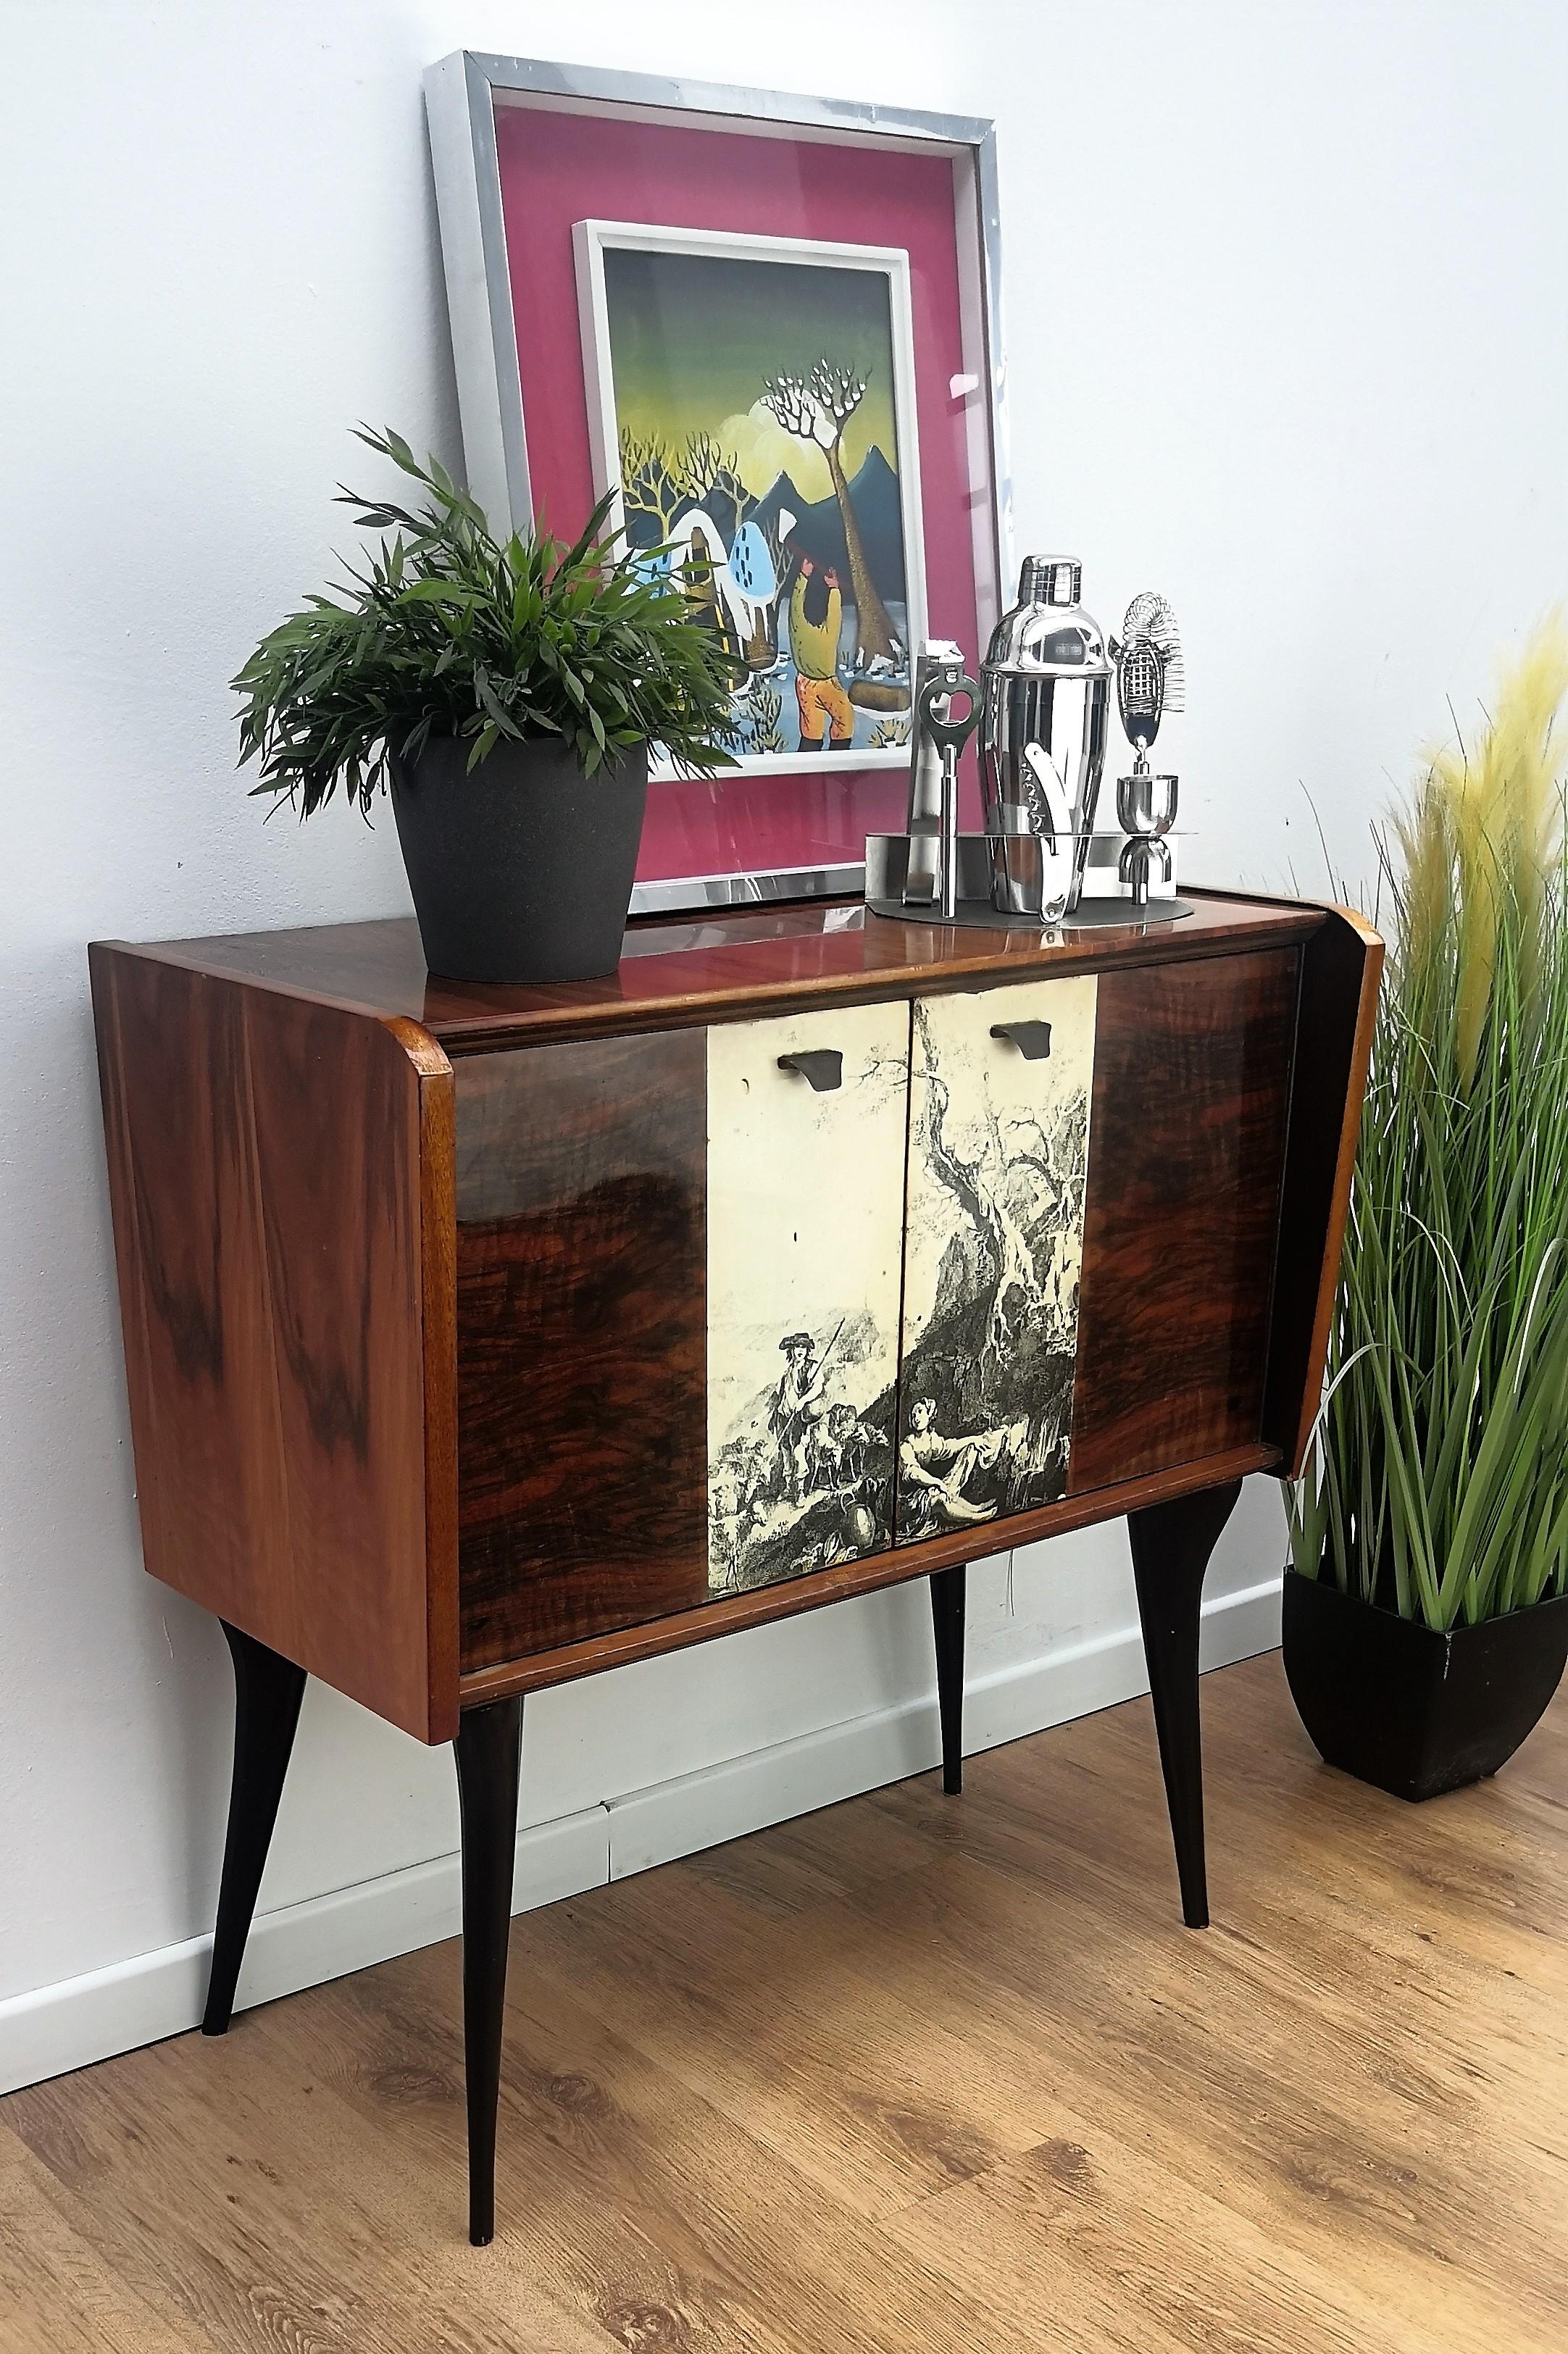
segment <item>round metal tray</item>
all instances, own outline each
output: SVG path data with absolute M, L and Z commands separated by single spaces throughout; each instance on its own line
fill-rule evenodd
M 1192 903 L 1178 898 L 1151 901 L 1140 910 L 1125 899 L 1084 899 L 1074 912 L 1052 922 L 1022 915 L 1001 913 L 988 900 L 960 899 L 954 917 L 944 918 L 935 907 L 906 905 L 900 900 L 867 898 L 865 905 L 874 914 L 899 922 L 1030 933 L 1044 937 L 1116 928 L 1142 931 L 1192 916 Z

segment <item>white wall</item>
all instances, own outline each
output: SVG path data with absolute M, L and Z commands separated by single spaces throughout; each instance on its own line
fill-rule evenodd
M 0 761 L 4 761 L 4 1261 L 0 1265 L 0 2082 L 69 2064 L 194 2016 L 221 1832 L 230 1700 L 217 1627 L 140 1573 L 91 1060 L 82 943 L 381 915 L 408 905 L 393 836 L 333 809 L 308 830 L 261 816 L 233 773 L 229 675 L 264 628 L 320 576 L 344 527 L 329 504 L 355 419 L 387 420 L 455 460 L 459 450 L 418 86 L 425 63 L 463 45 L 994 114 L 1000 126 L 1019 542 L 1079 547 L 1104 619 L 1146 582 L 1166 588 L 1186 624 L 1192 702 L 1180 758 L 1205 878 L 1319 884 L 1309 787 L 1340 863 L 1361 872 L 1365 822 L 1424 733 L 1485 684 L 1491 651 L 1568 583 L 1564 210 L 1559 173 L 1568 29 L 1557 5 L 1035 5 L 1033 0 L 794 0 L 787 19 L 719 0 L 609 1 L 574 15 L 488 0 L 258 0 L 250 7 L 10 3 L 1 16 Z M 524 1783 L 524 1891 L 545 1894 L 924 1761 L 932 1752 L 925 1593 L 909 1589 L 546 1697 L 529 1708 Z M 267 1885 L 254 1994 L 450 1926 L 455 1813 L 449 1766 L 325 1691 L 313 1691 Z M 976 1737 L 996 1739 L 1138 1684 L 1124 1535 L 1112 1527 L 1018 1563 L 1014 1614 L 1000 1564 L 978 1580 L 970 1653 Z M 1212 1581 L 1220 1598 L 1266 1581 L 1282 1555 L 1273 1493 L 1254 1482 Z M 1265 1638 L 1267 1601 L 1215 1616 L 1221 1654 Z

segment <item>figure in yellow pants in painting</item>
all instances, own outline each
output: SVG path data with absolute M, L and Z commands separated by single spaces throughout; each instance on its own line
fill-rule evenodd
M 831 567 L 819 572 L 810 558 L 802 557 L 790 593 L 789 607 L 789 640 L 794 669 L 802 746 L 822 747 L 825 736 L 832 748 L 846 748 L 853 740 L 855 712 L 836 673 L 842 614 L 842 599 L 837 573 Z

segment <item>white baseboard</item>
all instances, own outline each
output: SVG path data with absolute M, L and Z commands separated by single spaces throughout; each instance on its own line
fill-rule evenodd
M 932 1768 L 941 1759 L 935 1693 L 630 1793 L 609 1802 L 610 1878 L 621 1878 Z M 1144 1693 L 1149 1681 L 1139 1630 L 1132 1625 L 966 1683 L 963 1748 L 970 1755 Z M 1279 1578 L 1203 1605 L 1200 1662 L 1206 1670 L 1278 1647 L 1281 1597 Z
M 203 1935 L 0 2001 L 0 2094 L 187 2031 L 199 2021 L 205 1999 L 211 1937 Z M 248 1944 L 236 2008 L 249 2008 L 456 1935 L 461 1925 L 461 1874 L 455 1852 L 258 1916 Z M 514 1910 L 524 1910 L 604 1883 L 609 1874 L 608 1812 L 601 1807 L 525 1830 L 518 1838 Z
M 935 1698 L 929 1695 L 609 1799 L 607 1803 L 524 1831 L 517 1840 L 514 1910 L 525 1911 L 926 1770 L 940 1758 Z M 192 2029 L 201 2018 L 211 1938 L 203 1935 L 0 2001 L 0 2094 Z M 456 1935 L 460 1925 L 460 1868 L 454 1853 L 257 1917 L 239 1987 L 239 2008 L 264 2002 Z M 1148 1689 L 1139 1630 L 1130 1626 L 969 1683 L 965 1701 L 965 1751 L 974 1754 L 1132 1697 Z M 1278 1645 L 1280 1596 L 1277 1578 L 1204 1606 L 1202 1663 L 1208 1669 Z

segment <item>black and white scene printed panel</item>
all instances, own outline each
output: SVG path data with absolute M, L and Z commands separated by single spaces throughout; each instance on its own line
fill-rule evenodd
M 743 1591 L 874 1553 L 891 1545 L 910 1008 L 896 1002 L 713 1028 L 707 1048 L 708 1187 L 707 1350 L 708 1585 L 713 1596 Z M 811 1078 L 779 1063 L 789 1055 L 829 1057 Z
M 897 1542 L 906 1543 L 1040 1506 L 1065 1494 L 1071 1437 L 1098 983 L 1089 975 L 922 1000 L 914 1006 L 898 1474 Z M 1022 1025 L 1030 1054 L 996 1028 Z

